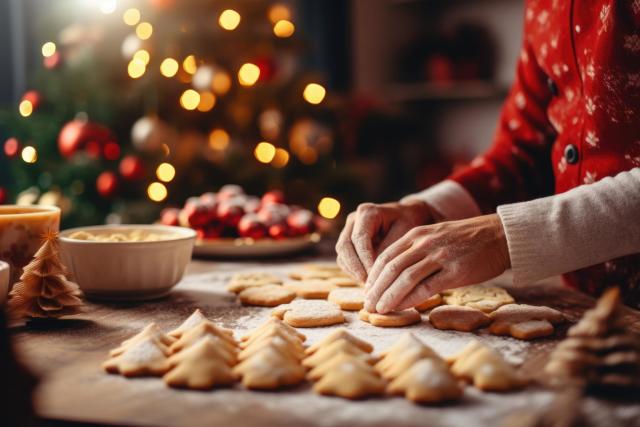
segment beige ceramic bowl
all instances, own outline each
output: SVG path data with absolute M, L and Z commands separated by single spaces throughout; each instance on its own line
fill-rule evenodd
M 61 254 L 63 261 L 84 293 L 91 298 L 107 300 L 143 300 L 163 297 L 180 281 L 191 258 L 196 232 L 188 228 L 157 225 L 122 225 L 120 226 L 102 226 L 84 227 L 66 230 L 60 233 Z M 111 242 L 73 239 L 68 236 L 81 231 L 98 236 L 103 236 L 115 233 L 127 234 L 133 231 L 139 231 L 159 235 L 172 236 L 164 240 Z
M 7 299 L 7 295 L 9 291 L 9 286 L 10 268 L 8 263 L 0 261 L 0 306 L 4 305 Z

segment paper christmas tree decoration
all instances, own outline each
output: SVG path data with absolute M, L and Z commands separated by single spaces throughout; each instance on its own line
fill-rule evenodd
M 79 313 L 83 304 L 81 298 L 82 294 L 77 284 L 67 279 L 67 272 L 61 262 L 59 253 L 58 234 L 53 232 L 44 235 L 44 243 L 34 256 L 33 260 L 23 269 L 23 273 L 9 294 L 8 310 L 9 316 L 15 319 L 30 318 L 56 318 Z

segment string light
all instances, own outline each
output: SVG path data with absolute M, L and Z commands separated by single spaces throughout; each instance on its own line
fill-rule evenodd
M 326 95 L 326 89 L 319 84 L 315 83 L 309 83 L 305 88 L 303 92 L 303 96 L 305 100 L 311 104 L 318 104 L 322 102 Z
M 152 201 L 159 202 L 163 201 L 168 196 L 168 191 L 165 185 L 159 182 L 153 182 L 148 186 L 147 191 L 148 196 Z
M 218 70 L 214 74 L 213 79 L 211 85 L 214 92 L 219 95 L 224 95 L 230 90 L 231 86 L 231 78 L 227 72 Z
M 134 26 L 139 23 L 140 19 L 141 19 L 141 15 L 139 10 L 135 8 L 128 8 L 123 14 L 123 21 L 126 25 L 133 26 Z
M 138 24 L 136 28 L 136 34 L 140 40 L 146 40 L 150 38 L 153 32 L 153 27 L 150 23 L 146 22 L 141 22 L 143 23 Z
M 237 28 L 241 20 L 240 14 L 236 11 L 232 9 L 228 9 L 223 11 L 219 17 L 219 24 L 222 28 L 226 30 L 231 31 Z
M 6 156 L 10 158 L 14 157 L 18 154 L 19 148 L 19 142 L 16 138 L 12 137 L 5 141 L 4 148 L 4 152 Z
M 114 12 L 116 10 L 117 6 L 117 1 L 115 0 L 101 0 L 99 4 L 99 7 L 100 11 L 104 14 L 110 14 Z
M 146 71 L 146 66 L 144 62 L 140 59 L 134 58 L 129 62 L 127 70 L 130 77 L 134 79 L 140 78 Z
M 176 170 L 172 164 L 164 162 L 159 165 L 156 170 L 156 175 L 160 181 L 169 182 L 173 180 L 176 174 Z
M 148 51 L 144 49 L 139 49 L 141 50 L 136 51 L 133 56 L 133 59 L 138 59 L 144 62 L 145 66 L 149 64 L 150 59 L 150 55 Z
M 292 36 L 295 31 L 295 26 L 291 21 L 285 20 L 278 20 L 273 27 L 273 31 L 276 36 L 280 38 L 286 38 Z
M 41 49 L 43 57 L 47 58 L 53 56 L 56 52 L 56 44 L 50 41 L 43 44 Z
M 214 94 L 210 92 L 200 92 L 200 100 L 197 106 L 198 111 L 205 112 L 210 111 L 214 107 L 216 102 L 216 98 Z
M 31 101 L 27 100 L 22 100 L 19 105 L 19 113 L 24 117 L 29 117 L 33 112 L 33 105 Z
M 200 102 L 200 94 L 196 91 L 192 89 L 188 89 L 183 92 L 180 98 L 180 103 L 183 108 L 187 110 L 195 110 Z
M 290 157 L 289 152 L 284 149 L 280 148 L 276 148 L 275 154 L 271 162 L 271 165 L 276 168 L 282 168 L 288 164 Z
M 264 141 L 257 144 L 254 150 L 254 155 L 257 160 L 262 163 L 270 163 L 273 159 L 276 153 L 276 149 L 274 145 Z
M 27 146 L 22 149 L 21 156 L 22 160 L 26 163 L 30 163 L 31 164 L 36 162 L 38 158 L 38 154 L 36 149 L 32 146 Z
M 230 136 L 225 130 L 221 129 L 215 129 L 210 132 L 209 137 L 209 146 L 214 150 L 221 151 L 225 150 L 228 146 L 230 142 Z
M 188 55 L 183 61 L 182 66 L 185 72 L 186 72 L 191 75 L 196 74 L 194 73 L 198 70 L 197 69 L 196 59 L 194 55 Z
M 291 17 L 291 13 L 288 7 L 282 4 L 274 4 L 270 9 L 268 13 L 269 20 L 274 24 L 279 21 L 284 20 L 289 20 Z
M 341 207 L 339 201 L 334 198 L 330 197 L 323 197 L 320 201 L 317 208 L 320 215 L 325 218 L 329 219 L 333 219 L 339 214 Z
M 164 59 L 161 64 L 160 67 L 161 74 L 165 77 L 170 78 L 176 75 L 177 71 L 178 73 L 179 66 L 178 62 L 173 58 L 168 57 Z
M 258 66 L 252 63 L 244 63 L 240 68 L 238 72 L 238 79 L 240 84 L 244 86 L 251 86 L 255 84 L 258 79 L 260 75 L 260 70 Z

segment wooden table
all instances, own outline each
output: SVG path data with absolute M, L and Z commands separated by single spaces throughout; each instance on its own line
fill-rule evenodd
M 13 330 L 16 347 L 30 367 L 43 378 L 35 396 L 38 414 L 45 419 L 118 425 L 165 426 L 227 425 L 238 426 L 290 425 L 295 426 L 399 426 L 420 425 L 443 426 L 496 426 L 507 416 L 518 411 L 541 411 L 555 398 L 552 392 L 534 385 L 521 392 L 505 394 L 483 393 L 467 386 L 464 399 L 457 404 L 437 407 L 420 407 L 398 397 L 372 399 L 353 402 L 336 398 L 317 396 L 310 392 L 308 384 L 281 392 L 250 392 L 238 387 L 207 392 L 184 391 L 169 389 L 157 378 L 129 379 L 104 373 L 100 367 L 109 350 L 153 321 L 167 330 L 179 324 L 196 308 L 201 308 L 210 319 L 226 327 L 234 328 L 240 335 L 262 323 L 269 315 L 270 309 L 241 306 L 223 287 L 232 273 L 257 269 L 284 274 L 298 263 L 323 258 L 312 255 L 283 262 L 229 262 L 193 260 L 183 281 L 168 298 L 152 302 L 111 305 L 89 304 L 86 313 L 64 322 L 54 329 L 36 330 L 20 327 Z M 406 330 L 412 331 L 444 356 L 457 351 L 473 338 L 477 338 L 497 348 L 512 362 L 520 364 L 522 371 L 538 376 L 548 354 L 564 332 L 555 337 L 530 343 L 502 337 L 434 330 L 427 322 L 400 330 L 377 328 L 360 322 L 354 314 L 349 314 L 347 327 L 357 335 L 372 342 L 380 352 Z M 523 288 L 511 287 L 506 276 L 493 281 L 506 287 L 519 302 L 548 305 L 562 310 L 572 322 L 593 304 L 593 299 L 559 286 L 558 279 Z M 607 402 L 591 398 L 584 401 L 584 410 L 597 426 L 640 425 L 640 404 Z M 303 329 L 311 344 L 327 333 L 332 328 Z M 640 333 L 640 313 L 629 310 L 629 324 Z

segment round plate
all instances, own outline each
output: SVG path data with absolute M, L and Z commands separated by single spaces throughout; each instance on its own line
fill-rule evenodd
M 306 250 L 316 245 L 320 242 L 320 235 L 315 233 L 304 236 L 277 240 L 271 239 L 265 239 L 255 240 L 248 238 L 226 239 L 211 239 L 197 240 L 194 249 L 194 254 L 202 256 L 237 257 L 267 257 L 292 254 Z

